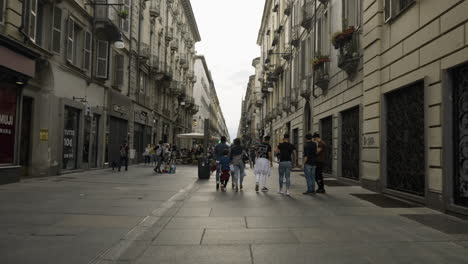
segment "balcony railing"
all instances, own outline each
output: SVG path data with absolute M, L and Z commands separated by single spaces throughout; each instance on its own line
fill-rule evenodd
M 314 83 L 324 91 L 328 88 L 329 80 L 329 62 L 324 62 L 317 65 L 314 65 Z
M 150 66 L 152 72 L 159 72 L 160 70 L 161 65 L 161 61 L 159 57 L 160 56 L 155 55 L 151 55 L 149 66 Z
M 177 51 L 179 48 L 179 44 L 177 40 L 177 39 L 173 41 L 172 40 L 170 47 L 172 51 Z
M 305 0 L 304 4 L 302 9 L 303 9 L 301 25 L 304 28 L 308 30 L 312 29 L 312 28 L 314 25 L 313 21 L 313 17 L 315 14 L 315 1 L 313 0 Z
M 296 109 L 298 106 L 299 100 L 298 95 L 297 88 L 293 88 L 291 92 L 291 105 L 295 107 Z
M 151 52 L 150 45 L 146 43 L 140 43 L 140 54 L 139 52 L 140 59 L 144 59 L 145 60 L 150 58 Z
M 359 39 L 359 31 L 355 31 L 352 28 L 353 32 L 343 39 L 345 40 L 338 46 L 339 51 L 338 58 L 338 67 L 343 70 L 347 73 L 349 79 L 353 78 L 358 69 L 360 59 L 360 55 L 359 46 L 360 48 Z M 343 34 L 346 32 L 342 33 Z
M 151 0 L 150 9 L 149 7 L 149 12 L 151 17 L 156 18 L 160 16 L 161 5 L 160 0 Z
M 292 27 L 291 41 L 291 45 L 295 47 L 299 47 L 300 43 L 301 26 L 300 25 L 296 25 Z
M 103 39 L 110 41 L 117 41 L 120 37 L 120 26 L 122 19 L 120 15 L 121 11 L 121 6 L 112 5 L 113 2 L 108 0 L 96 0 L 95 11 L 94 16 L 96 23 L 96 35 L 100 36 Z
M 167 42 L 172 41 L 174 37 L 174 31 L 172 27 L 168 27 L 166 31 L 166 33 L 165 38 Z
M 180 53 L 180 57 L 179 61 L 180 65 L 184 65 L 187 64 L 187 55 L 184 53 Z

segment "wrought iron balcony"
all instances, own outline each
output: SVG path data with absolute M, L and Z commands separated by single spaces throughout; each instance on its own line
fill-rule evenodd
M 257 99 L 255 103 L 256 107 L 261 107 L 263 104 L 263 100 L 261 99 Z
M 120 25 L 125 11 L 128 18 L 128 12 L 123 10 L 122 6 L 116 5 L 114 1 L 108 0 L 97 0 L 94 2 L 95 6 L 95 10 L 94 14 L 96 29 L 96 34 L 97 38 L 113 42 L 118 40 L 121 38 L 120 29 Z
M 187 77 L 189 80 L 193 80 L 195 77 L 194 71 L 192 70 L 191 70 L 187 73 Z
M 280 37 L 280 33 L 276 31 L 275 30 L 274 37 L 272 42 L 272 46 L 276 46 L 279 42 Z
M 292 27 L 291 41 L 291 45 L 295 47 L 299 47 L 300 43 L 300 39 L 301 27 L 300 25 L 296 25 Z
M 141 60 L 146 60 L 150 58 L 151 52 L 150 45 L 146 43 L 141 42 L 140 45 L 140 51 L 139 56 Z
M 314 66 L 314 83 L 324 91 L 328 88 L 329 80 L 329 62 L 322 62 L 322 63 L 315 65 Z
M 284 60 L 289 61 L 292 59 L 292 50 L 290 46 L 288 45 L 289 46 L 285 46 L 284 52 L 281 55 Z
M 169 86 L 170 92 L 170 94 L 175 96 L 176 97 L 180 96 L 182 92 L 180 84 L 180 82 L 178 81 L 172 80 Z
M 173 51 L 177 51 L 179 48 L 179 43 L 177 39 L 173 40 L 175 41 L 172 41 L 170 47 L 172 52 Z
M 307 78 L 303 80 L 302 79 L 302 83 L 300 92 L 300 96 L 306 99 L 307 100 L 309 100 L 311 95 L 310 80 L 311 79 Z
M 293 88 L 291 92 L 291 105 L 295 107 L 296 108 L 297 108 L 299 101 L 298 95 L 297 88 Z
M 358 69 L 360 59 L 360 55 L 359 46 L 360 48 L 359 39 L 359 31 L 354 31 L 347 36 L 344 40 L 339 47 L 338 62 L 338 67 L 343 70 L 347 73 L 349 79 L 353 78 Z
M 156 18 L 160 16 L 161 5 L 160 0 L 151 0 L 150 9 L 149 7 L 149 12 L 151 17 Z
M 165 40 L 168 42 L 172 41 L 174 38 L 174 31 L 172 27 L 168 27 L 166 31 Z
M 291 109 L 291 97 L 287 96 L 283 98 L 282 107 L 283 105 L 283 111 L 286 111 L 284 112 L 289 113 Z
M 194 104 L 195 106 L 195 101 L 193 97 L 188 95 L 185 98 L 185 105 L 187 108 L 191 108 Z
M 284 14 L 287 16 L 289 16 L 291 13 L 292 9 L 292 5 L 291 0 L 287 0 L 286 2 L 286 6 L 284 10 Z
M 149 65 L 152 72 L 156 73 L 160 71 L 161 63 L 162 63 L 160 59 L 159 60 L 159 56 L 155 55 L 151 55 L 149 62 Z
M 191 114 L 194 115 L 198 113 L 199 112 L 199 108 L 200 108 L 198 105 L 194 104 L 191 109 Z
M 306 29 L 308 30 L 312 29 L 314 25 L 313 20 L 313 18 L 315 14 L 315 0 L 305 0 L 302 10 L 303 10 L 302 17 L 301 26 Z

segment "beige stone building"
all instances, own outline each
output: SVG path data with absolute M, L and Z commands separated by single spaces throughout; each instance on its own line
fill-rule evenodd
M 10 181 L 9 175 L 35 176 L 60 174 L 72 171 L 104 167 L 119 159 L 119 147 L 123 141 L 129 141 L 131 162 L 140 162 L 146 145 L 161 140 L 179 145 L 189 144 L 176 139 L 177 133 L 191 132 L 191 118 L 197 110 L 193 96 L 194 73 L 193 69 L 194 45 L 201 39 L 189 0 L 115 1 L 70 1 L 5 0 L 0 2 L 0 62 L 1 90 L 0 103 L 5 109 L 1 109 L 0 142 L 8 147 L 0 162 L 0 181 Z
M 329 146 L 325 171 L 330 175 L 351 182 L 359 182 L 362 186 L 380 192 L 417 201 L 433 208 L 468 213 L 468 177 L 464 167 L 466 130 L 464 123 L 468 59 L 467 37 L 468 1 L 370 0 L 326 0 L 322 1 L 304 0 L 288 1 L 266 0 L 258 42 L 261 47 L 261 67 L 257 72 L 262 82 L 261 132 L 273 136 L 273 144 L 277 143 L 284 132 L 289 132 L 301 151 L 304 133 L 318 131 Z

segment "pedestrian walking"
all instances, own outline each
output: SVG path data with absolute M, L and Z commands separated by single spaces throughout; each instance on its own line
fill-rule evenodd
M 258 146 L 256 156 L 258 157 L 256 161 L 255 169 L 256 181 L 256 185 L 255 189 L 258 193 L 259 189 L 260 180 L 262 180 L 262 187 L 261 191 L 265 192 L 269 190 L 266 186 L 267 177 L 270 177 L 271 168 L 273 165 L 272 149 L 269 143 L 270 137 L 265 135 L 263 142 Z
M 256 155 L 256 151 L 254 147 L 253 146 L 250 150 L 250 168 L 252 168 L 252 170 L 255 166 Z
M 236 191 L 236 192 L 243 189 L 243 179 L 245 175 L 244 168 L 245 170 L 245 165 L 243 159 L 244 149 L 241 145 L 241 140 L 238 138 L 236 138 L 233 143 L 231 147 L 230 154 L 231 162 L 233 166 L 234 175 L 233 176 L 233 184 Z
M 156 154 L 155 147 L 157 147 L 153 144 L 152 143 L 150 152 L 151 158 L 151 164 L 152 164 L 156 165 L 157 161 L 156 158 Z
M 150 164 L 151 160 L 151 146 L 149 143 L 145 149 L 144 154 L 143 152 L 144 162 L 145 166 Z
M 322 175 L 324 163 L 325 165 L 327 147 L 326 143 L 323 141 L 318 133 L 314 133 L 313 138 L 313 139 L 317 146 L 317 158 L 316 163 L 315 176 L 316 182 L 318 186 L 316 193 L 325 193 L 323 174 Z
M 226 190 L 227 184 L 229 180 L 230 176 L 230 164 L 231 160 L 229 156 L 229 151 L 230 150 L 226 149 L 223 151 L 223 155 L 220 159 L 219 162 L 221 169 L 220 180 L 221 185 L 221 189 L 224 193 Z
M 126 141 L 124 141 L 122 145 L 121 145 L 119 150 L 120 152 L 120 160 L 119 164 L 118 171 L 121 171 L 121 167 L 124 166 L 125 166 L 125 171 L 129 170 L 128 169 L 128 161 L 129 151 L 129 147 Z
M 156 160 L 156 166 L 153 170 L 157 173 L 162 173 L 161 168 L 160 168 L 162 164 L 163 154 L 163 142 L 162 140 L 158 142 L 160 143 L 156 145 L 154 149 L 155 150 Z
M 220 189 L 219 188 L 220 182 L 220 176 L 222 168 L 221 167 L 220 160 L 223 156 L 224 150 L 228 150 L 229 152 L 229 147 L 226 143 L 227 138 L 224 136 L 221 137 L 221 142 L 215 146 L 215 150 L 216 168 L 216 190 Z
M 310 194 L 315 194 L 315 172 L 316 166 L 317 150 L 317 146 L 315 142 L 314 143 L 312 134 L 308 133 L 306 136 L 306 142 L 304 146 L 304 155 L 303 164 L 304 172 L 307 184 L 307 188 L 306 192 L 302 193 L 305 195 Z
M 289 190 L 290 186 L 290 176 L 292 165 L 292 156 L 295 151 L 295 146 L 289 143 L 289 134 L 284 134 L 283 142 L 278 145 L 275 152 L 277 152 L 279 157 L 279 193 L 289 196 L 290 194 Z M 283 182 L 284 176 L 286 179 L 286 191 L 283 190 Z

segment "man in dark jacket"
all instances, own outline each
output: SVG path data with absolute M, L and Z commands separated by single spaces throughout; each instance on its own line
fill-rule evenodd
M 129 170 L 128 169 L 128 161 L 129 151 L 129 147 L 126 141 L 124 141 L 122 145 L 121 145 L 119 150 L 120 154 L 120 160 L 119 164 L 118 171 L 121 171 L 121 167 L 124 166 L 125 166 L 125 171 Z
M 216 165 L 217 169 L 216 170 L 216 190 L 220 189 L 219 188 L 220 180 L 221 166 L 220 161 L 223 156 L 224 150 L 229 150 L 229 146 L 226 143 L 227 138 L 224 136 L 221 137 L 221 142 L 215 146 L 215 151 Z
M 317 155 L 316 168 L 315 179 L 319 188 L 315 191 L 318 193 L 325 193 L 324 183 L 322 171 L 326 158 L 326 154 L 327 146 L 325 142 L 321 139 L 319 134 L 318 133 L 314 133 L 313 137 L 313 141 L 317 144 Z

